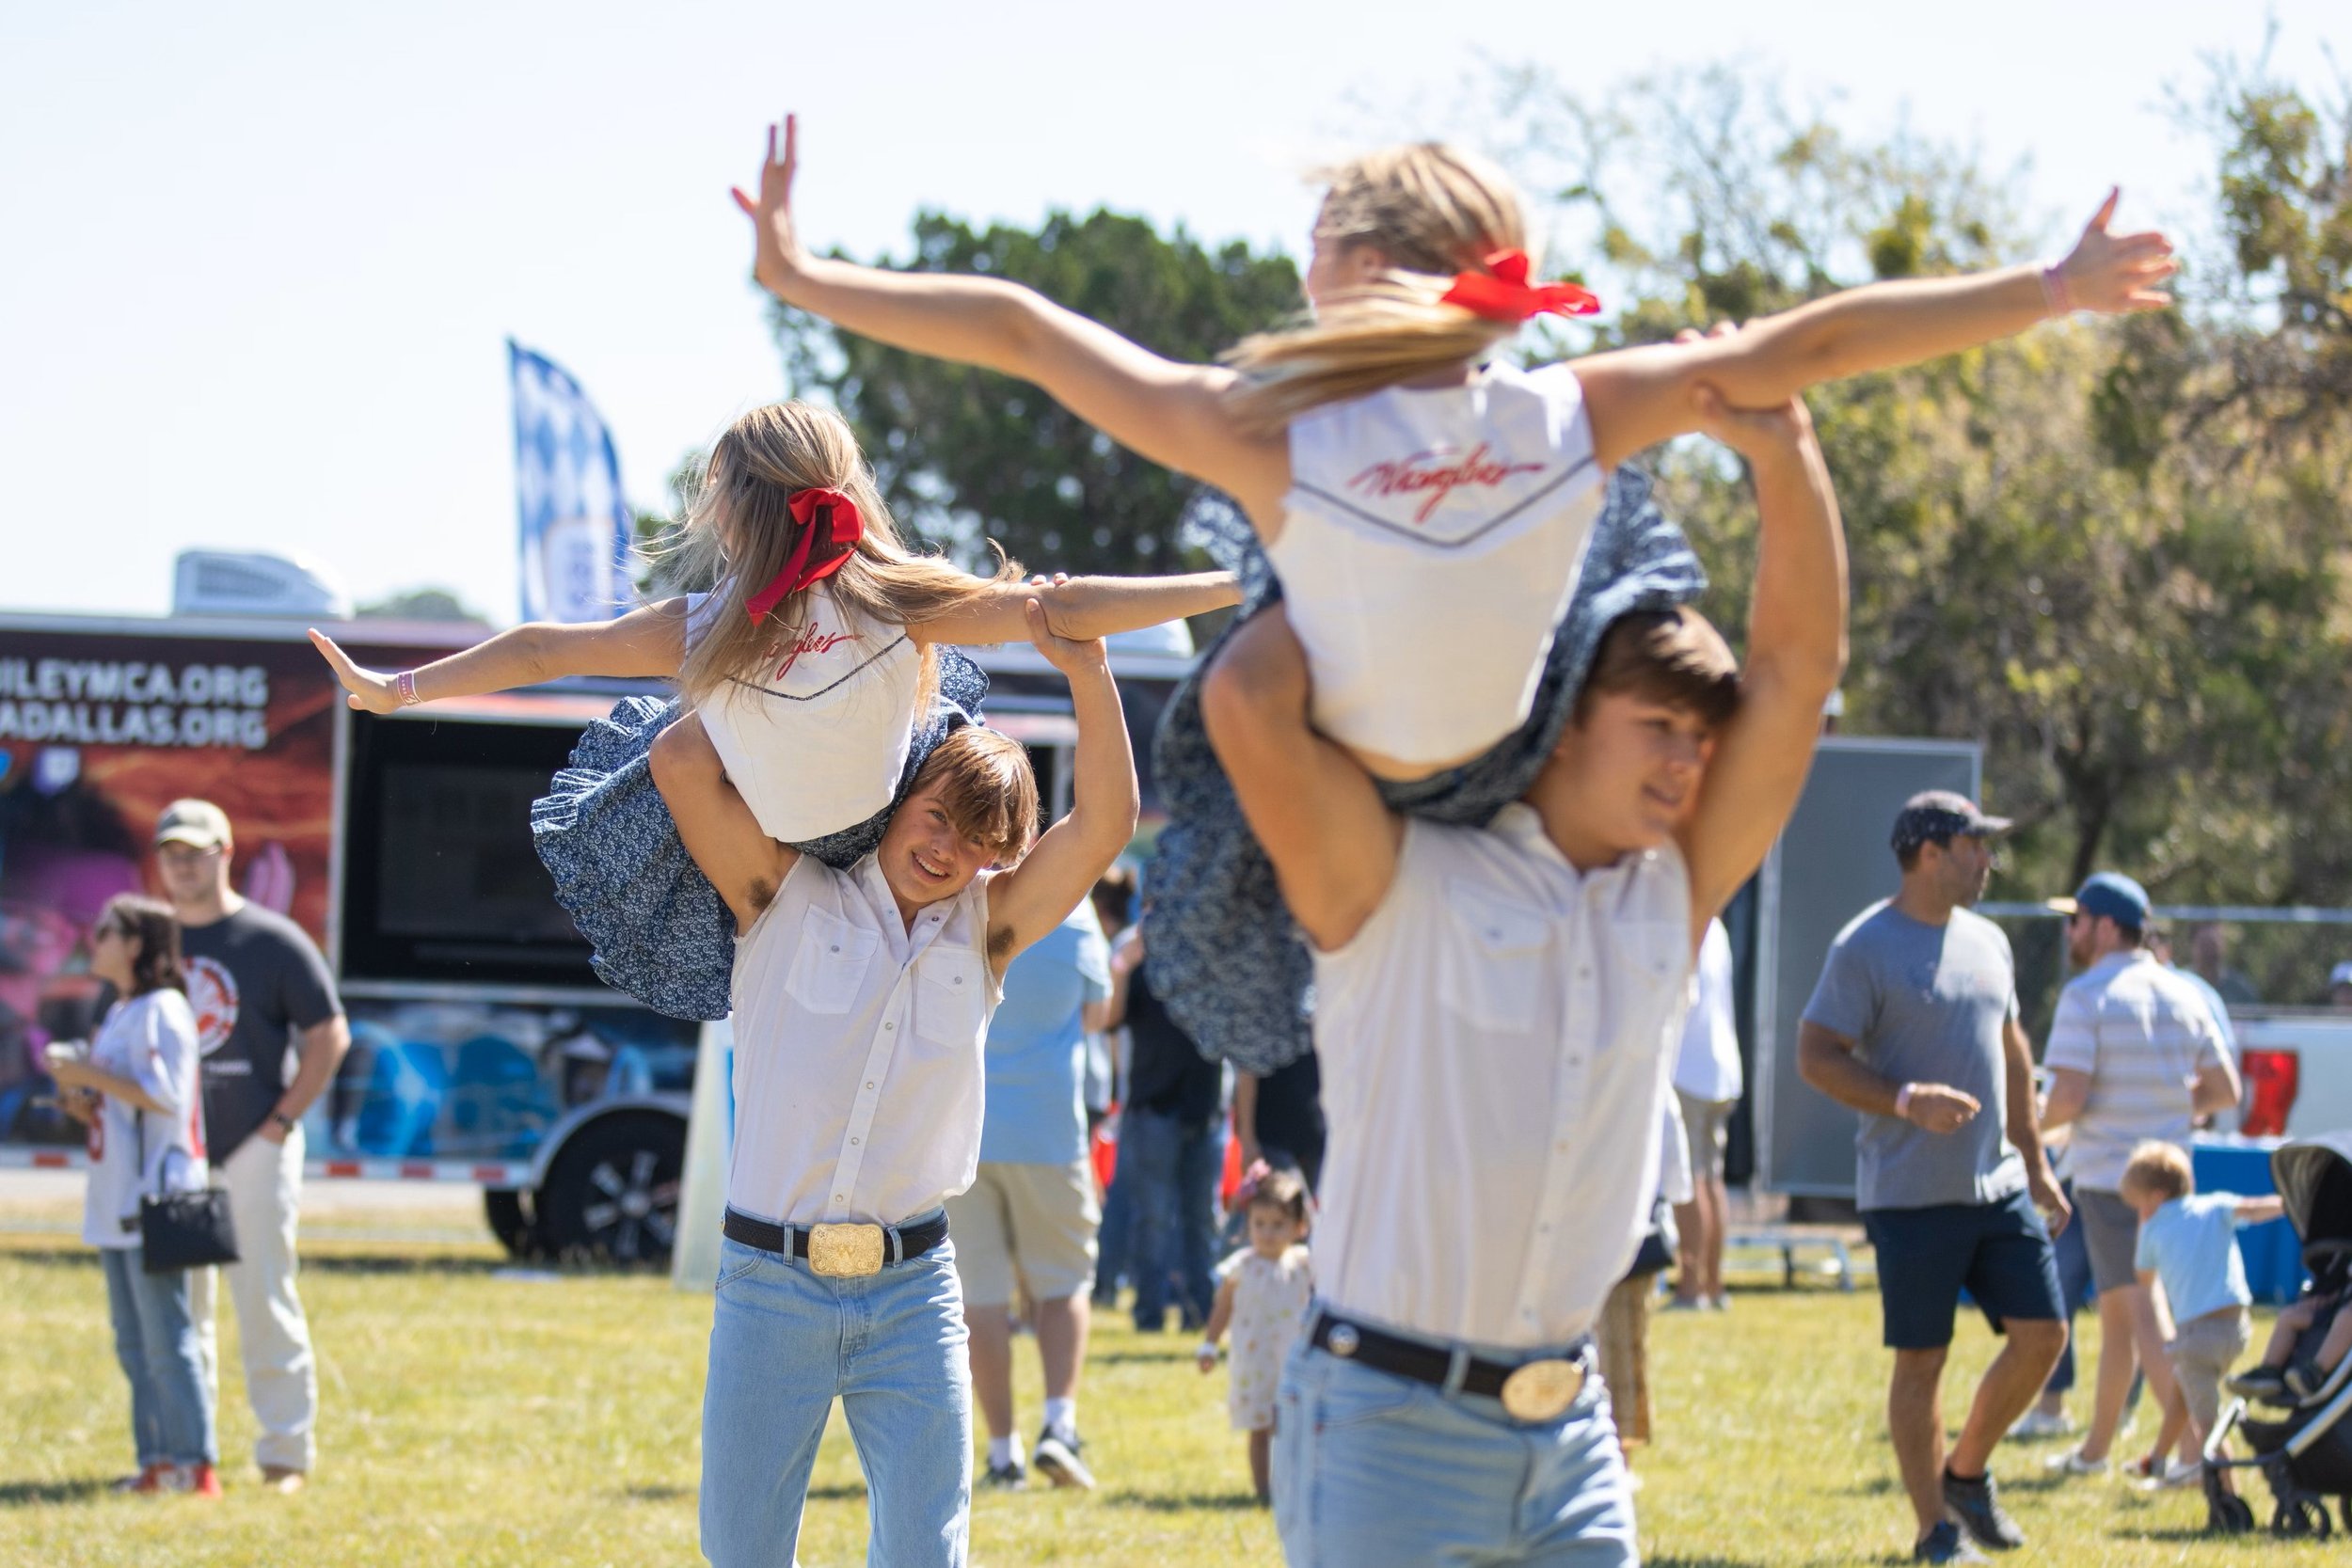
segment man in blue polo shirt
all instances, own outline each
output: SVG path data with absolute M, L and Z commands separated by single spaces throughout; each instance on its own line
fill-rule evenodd
M 1994 1447 L 2037 1396 L 2068 1335 L 2049 1235 L 2037 1207 L 2062 1226 L 2069 1212 L 2040 1145 L 2029 1044 L 2019 1024 L 2011 951 L 2000 928 L 1966 908 L 1982 895 L 1993 860 L 1989 840 L 2010 825 L 1953 792 L 1928 791 L 1905 802 L 1891 837 L 1902 878 L 1899 893 L 1857 916 L 1836 938 L 1800 1025 L 1799 1068 L 1805 1082 L 1863 1115 L 1856 1133 L 1858 1205 L 1877 1254 L 1886 1344 L 1895 1352 L 1887 1423 L 1919 1531 L 1914 1557 L 1931 1562 L 1983 1560 L 1948 1522 L 1994 1550 L 2019 1546 L 2025 1537 L 1998 1504 L 1988 1465 Z M 1940 1385 L 1963 1287 L 2008 1342 L 1980 1380 L 1961 1434 L 1946 1457 Z
M 1081 1457 L 1075 1418 L 1077 1386 L 1086 1348 L 1100 1211 L 1089 1159 L 1083 1086 L 1087 1032 L 1100 1029 L 1111 989 L 1108 947 L 1090 899 L 1011 964 L 986 1040 L 983 1126 L 975 1184 L 946 1203 L 965 1303 L 974 1392 L 991 1438 L 983 1487 L 1024 1490 L 1027 1480 L 1014 1431 L 1010 1339 L 1015 1294 L 1025 1295 L 1044 1368 L 1045 1424 L 1033 1455 L 1035 1466 L 1057 1486 L 1089 1488 L 1093 1478 Z

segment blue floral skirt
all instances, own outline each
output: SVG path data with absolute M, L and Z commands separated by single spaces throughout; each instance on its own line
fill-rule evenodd
M 531 812 L 534 847 L 554 881 L 556 895 L 592 948 L 592 967 L 603 982 L 672 1017 L 716 1021 L 729 1015 L 736 924 L 724 902 L 687 852 L 649 768 L 652 742 L 682 710 L 678 700 L 625 699 L 584 732 L 569 761 Z M 874 849 L 925 758 L 954 729 L 977 721 L 989 685 L 984 672 L 956 649 L 938 649 L 939 693 L 928 720 L 915 735 L 892 804 L 865 822 L 818 840 L 789 846 L 837 869 L 847 869 Z
M 1220 636 L 1165 709 L 1154 744 L 1154 771 L 1168 816 L 1147 876 L 1152 989 L 1203 1054 L 1263 1075 L 1295 1060 L 1311 1047 L 1312 970 L 1311 951 L 1281 899 L 1270 863 L 1251 834 L 1200 721 L 1200 681 L 1224 642 Z M 1481 826 L 1531 787 L 1573 713 L 1576 699 L 1606 627 L 1622 614 L 1688 603 L 1704 591 L 1706 577 L 1681 531 L 1653 505 L 1647 475 L 1624 466 L 1614 470 L 1575 593 L 1557 631 L 1527 723 L 1483 756 L 1426 780 L 1380 783 L 1382 797 L 1397 811 L 1449 824 Z M 1227 633 L 1282 594 L 1248 519 L 1226 498 L 1204 490 L 1186 511 L 1182 535 L 1242 578 L 1244 605 Z

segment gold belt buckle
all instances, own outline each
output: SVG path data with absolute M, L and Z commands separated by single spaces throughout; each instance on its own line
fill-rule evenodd
M 1571 1406 L 1581 1392 L 1587 1374 L 1581 1361 L 1555 1358 L 1529 1362 L 1515 1369 L 1502 1383 L 1499 1398 L 1508 1415 L 1517 1420 L 1530 1422 L 1553 1420 Z
M 813 1274 L 834 1277 L 859 1277 L 876 1275 L 883 1264 L 884 1229 L 876 1224 L 815 1224 L 809 1229 L 807 1256 Z

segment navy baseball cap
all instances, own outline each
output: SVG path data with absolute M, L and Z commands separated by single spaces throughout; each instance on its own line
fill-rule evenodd
M 2068 916 L 2080 912 L 2095 917 L 2106 917 L 2129 929 L 2143 930 L 2150 925 L 2151 904 L 2147 893 L 2135 879 L 2117 872 L 2099 872 L 2087 879 L 2074 896 L 2048 899 L 2048 907 Z
M 1929 842 L 1945 843 L 1957 836 L 1992 836 L 2010 830 L 2012 819 L 1988 816 L 1967 798 L 1953 791 L 1932 790 L 1916 794 L 1907 800 L 1896 819 L 1891 838 L 1892 848 L 1901 856 Z

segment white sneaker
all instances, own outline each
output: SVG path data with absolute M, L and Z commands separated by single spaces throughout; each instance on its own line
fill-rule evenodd
M 2044 1461 L 2045 1469 L 2063 1477 L 2089 1477 L 2105 1475 L 2110 1467 L 2110 1461 L 2106 1459 L 2094 1461 L 2085 1458 L 2078 1447 L 2071 1447 L 2060 1453 L 2048 1456 Z
M 2072 1417 L 2064 1410 L 2046 1412 L 2037 1408 L 2030 1408 L 2010 1430 L 2010 1436 L 2027 1439 L 2048 1438 L 2069 1434 L 2075 1430 Z

